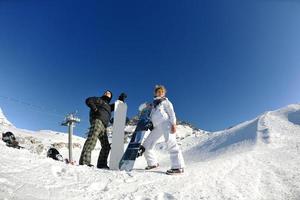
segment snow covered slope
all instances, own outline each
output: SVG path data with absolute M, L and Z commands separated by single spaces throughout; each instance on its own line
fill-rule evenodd
M 27 149 L 17 150 L 7 147 L 0 141 L 0 199 L 36 200 L 85 199 L 91 200 L 102 199 L 201 199 L 220 200 L 228 199 L 263 200 L 300 200 L 300 104 L 294 104 L 278 110 L 266 113 L 252 120 L 245 122 L 227 130 L 211 133 L 194 134 L 188 127 L 180 126 L 177 134 L 186 136 L 179 138 L 187 165 L 186 172 L 183 176 L 168 176 L 164 174 L 169 165 L 168 155 L 163 144 L 158 144 L 157 147 L 161 168 L 153 171 L 147 172 L 143 170 L 146 164 L 143 158 L 139 158 L 134 170 L 130 173 L 115 171 L 100 170 L 81 166 L 73 166 L 47 159 L 42 150 L 38 155 L 38 151 L 28 149 L 37 144 L 25 142 Z M 64 134 L 47 131 L 35 133 L 0 124 L 1 131 L 10 130 L 14 132 L 21 138 L 32 137 L 41 142 L 44 147 L 58 142 L 66 143 L 68 137 Z M 80 153 L 80 145 L 84 143 L 84 138 L 76 137 L 74 142 L 79 144 L 75 149 L 75 155 L 78 159 Z M 93 154 L 93 162 L 95 163 L 99 150 L 99 146 Z M 67 153 L 66 149 L 62 146 L 63 154 Z
M 0 109 L 0 125 L 3 126 L 7 126 L 8 127 L 13 126 L 11 122 L 8 121 L 3 112 L 1 108 Z

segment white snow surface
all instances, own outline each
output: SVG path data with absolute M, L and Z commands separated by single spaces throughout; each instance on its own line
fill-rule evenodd
M 5 126 L 13 126 L 11 122 L 8 121 L 3 112 L 1 108 L 0 109 L 0 125 Z
M 165 171 L 169 168 L 169 159 L 163 143 L 156 146 L 161 168 L 151 171 L 142 170 L 146 165 L 144 158 L 139 158 L 136 163 L 135 168 L 132 172 L 102 170 L 83 166 L 69 165 L 46 158 L 46 150 L 55 143 L 63 155 L 67 158 L 67 134 L 50 131 L 41 131 L 37 132 L 24 130 L 16 128 L 9 123 L 0 123 L 0 132 L 9 130 L 14 132 L 25 148 L 20 150 L 7 147 L 0 141 L 0 200 L 7 200 L 11 199 L 18 200 L 96 200 L 100 199 L 149 200 L 178 199 L 233 200 L 237 199 L 252 200 L 300 200 L 300 104 L 294 104 L 275 111 L 267 112 L 256 118 L 226 130 L 211 133 L 197 134 L 187 127 L 182 126 L 178 128 L 179 139 L 187 166 L 183 175 L 173 176 L 165 175 Z M 74 154 L 78 161 L 82 146 L 85 140 L 75 135 L 74 140 Z M 96 163 L 100 145 L 98 143 L 91 162 Z

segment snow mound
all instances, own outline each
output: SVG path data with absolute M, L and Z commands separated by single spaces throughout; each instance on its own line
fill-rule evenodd
M 300 128 L 300 104 L 294 104 L 282 109 L 270 112 L 267 112 L 260 116 L 252 120 L 247 121 L 229 129 L 213 133 L 210 136 L 206 141 L 199 144 L 190 149 L 187 153 L 189 155 L 197 154 L 199 160 L 201 160 L 218 155 L 221 155 L 237 148 L 240 151 L 247 150 L 251 150 L 264 144 L 269 144 L 269 146 L 278 147 L 282 144 L 283 140 L 291 137 L 300 136 L 298 135 L 291 136 L 292 133 L 296 134 L 296 133 Z
M 0 125 L 5 126 L 13 126 L 13 124 L 12 123 L 8 121 L 3 112 L 1 108 L 0 109 Z
M 300 111 L 298 110 L 297 109 L 297 105 L 292 106 L 288 107 L 292 109 L 292 111 L 287 110 L 285 114 L 285 115 L 290 122 L 296 125 L 300 125 Z

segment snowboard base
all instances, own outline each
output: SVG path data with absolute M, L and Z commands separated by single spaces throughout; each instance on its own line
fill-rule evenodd
M 119 163 L 123 155 L 124 151 L 124 137 L 127 109 L 127 104 L 118 100 L 118 101 L 115 102 L 115 109 L 113 127 L 112 140 L 110 157 L 109 164 L 110 169 L 114 170 L 118 170 L 119 168 Z
M 148 125 L 152 124 L 150 120 L 150 115 L 152 107 L 152 105 L 150 104 L 142 104 L 145 106 L 140 106 L 140 111 L 139 120 L 137 124 L 137 126 L 131 139 L 123 156 L 119 164 L 119 169 L 121 170 L 130 171 L 133 169 L 136 158 L 137 158 L 140 147 L 145 134 L 148 130 L 150 126 Z
M 135 161 L 136 160 L 123 160 L 125 161 L 121 161 L 121 165 L 120 170 L 131 171 L 133 168 Z

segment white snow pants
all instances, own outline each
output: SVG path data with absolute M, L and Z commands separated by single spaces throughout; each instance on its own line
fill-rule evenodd
M 163 135 L 165 139 L 165 141 L 167 145 L 167 150 L 169 151 L 170 155 L 171 164 L 171 168 L 174 169 L 184 168 L 185 166 L 184 161 L 181 150 L 180 149 L 177 143 L 176 138 L 176 134 L 171 134 L 171 127 L 170 122 L 166 121 L 155 127 L 149 135 L 145 140 L 143 144 L 144 148 L 145 146 L 145 151 L 144 155 L 147 162 L 148 166 L 154 166 L 158 164 L 158 163 L 154 150 L 156 144 L 160 137 Z

